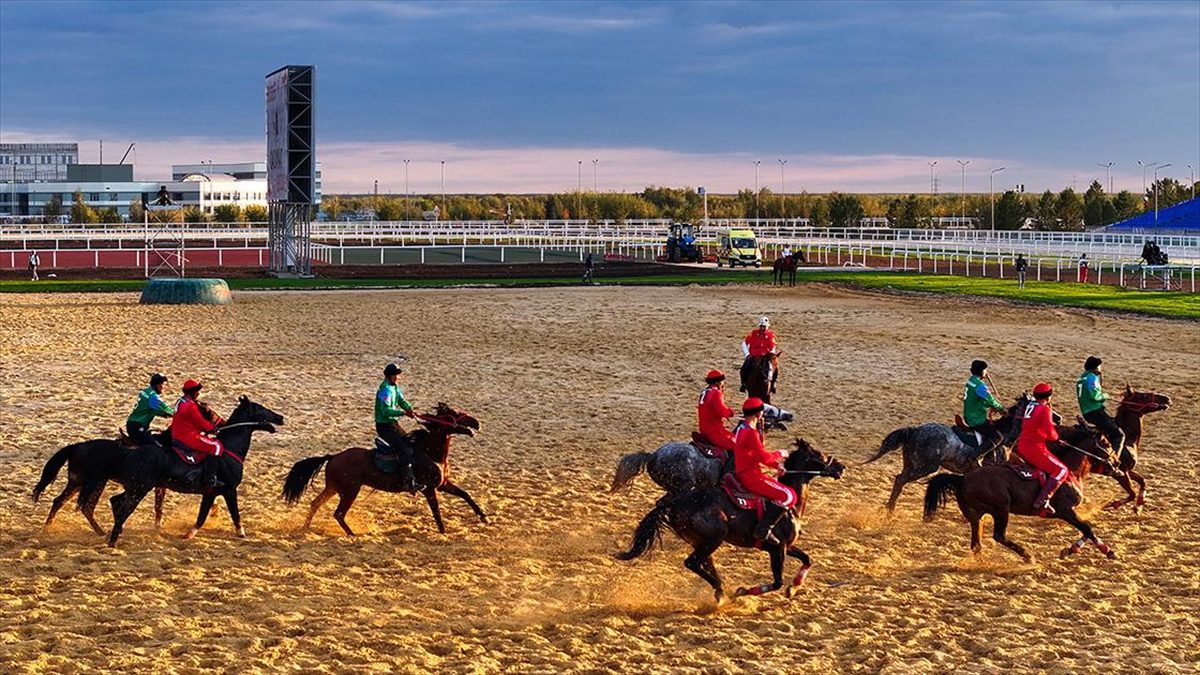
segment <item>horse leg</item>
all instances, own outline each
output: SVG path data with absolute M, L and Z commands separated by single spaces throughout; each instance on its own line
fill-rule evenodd
M 163 509 L 166 493 L 166 488 L 160 487 L 155 488 L 155 529 L 160 530 L 162 525 L 163 515 Z
M 969 524 L 971 528 L 971 550 L 973 554 L 978 555 L 982 553 L 982 546 L 981 542 L 982 536 L 982 515 L 974 512 L 969 515 Z
M 480 518 L 481 522 L 487 523 L 487 518 L 485 514 L 479 506 L 465 490 L 458 486 L 447 480 L 438 489 L 442 491 L 459 497 L 465 501 L 475 513 Z
M 312 502 L 306 520 L 302 529 L 306 530 L 310 528 L 313 518 L 322 505 L 332 497 L 338 490 L 327 483 L 323 490 Z
M 56 514 L 69 499 L 80 490 L 80 483 L 76 481 L 70 476 L 68 476 L 68 481 L 62 492 L 53 501 L 49 512 L 43 526 L 43 532 L 47 532 Z
M 787 547 L 786 555 L 796 558 L 801 561 L 801 567 L 797 574 L 793 579 L 792 583 L 787 590 L 787 596 L 790 598 L 800 586 L 802 586 L 812 566 L 812 562 L 807 553 L 795 546 Z
M 712 554 L 720 547 L 721 540 L 714 541 L 706 541 L 700 544 L 684 561 L 684 566 L 699 576 L 713 588 L 715 600 L 719 606 L 724 596 L 721 579 L 711 558 Z
M 1137 493 L 1133 488 L 1133 484 L 1128 473 L 1117 469 L 1115 473 L 1109 473 L 1112 471 L 1106 469 L 1104 473 L 1112 475 L 1113 477 L 1126 492 L 1127 496 L 1122 499 L 1116 499 L 1105 505 L 1104 509 L 1116 509 L 1135 501 L 1137 498 Z
M 136 508 L 136 507 L 149 491 L 150 487 L 133 491 L 128 488 L 125 491 L 110 498 L 110 503 L 112 507 L 114 521 L 112 530 L 109 536 L 108 547 L 114 547 L 123 529 L 123 525 Z
M 203 494 L 196 522 L 192 528 L 182 537 L 186 540 L 193 539 L 205 523 L 215 500 L 216 495 L 212 493 Z
M 425 488 L 424 493 L 439 531 L 439 533 L 444 534 L 446 530 L 444 524 L 440 511 L 440 506 L 437 494 L 436 488 Z
M 1143 476 L 1138 472 L 1132 468 L 1127 471 L 1127 475 L 1138 484 L 1138 491 L 1134 510 L 1136 514 L 1140 514 L 1145 502 L 1146 482 Z
M 783 545 L 779 544 L 768 549 L 771 565 L 773 580 L 771 583 L 763 583 L 753 587 L 747 588 L 738 588 L 733 597 L 740 597 L 744 595 L 750 595 L 754 596 L 761 595 L 777 590 L 782 587 L 782 573 L 785 554 L 785 549 Z
M 339 502 L 335 510 L 334 515 L 335 519 L 346 533 L 349 536 L 356 536 L 349 526 L 345 521 L 345 517 L 355 500 L 361 488 L 361 484 L 354 484 L 346 487 L 344 490 L 339 490 Z
M 83 491 L 80 495 L 80 499 L 79 508 L 96 534 L 103 536 L 106 533 L 96 520 L 95 515 L 95 511 L 104 488 L 106 482 L 100 482 L 84 486 Z
M 229 510 L 231 519 L 236 533 L 239 538 L 243 538 L 247 535 L 240 521 L 240 513 L 236 489 L 231 489 L 223 494 L 222 496 Z
M 1065 558 L 1077 553 L 1090 541 L 1103 553 L 1110 559 L 1116 559 L 1116 553 L 1095 534 L 1090 524 L 1081 520 L 1072 508 L 1060 509 L 1058 517 L 1079 530 L 1083 536 L 1071 545 L 1060 552 L 1060 558 Z
M 997 511 L 992 514 L 993 518 L 993 539 L 1016 553 L 1026 562 L 1031 562 L 1031 557 L 1021 544 L 1007 538 L 1006 531 L 1008 525 L 1009 513 L 1006 511 Z

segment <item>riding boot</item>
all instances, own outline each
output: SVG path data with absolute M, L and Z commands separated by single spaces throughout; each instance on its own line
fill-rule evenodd
M 201 485 L 208 488 L 217 488 L 223 485 L 217 476 L 217 457 L 211 456 L 202 461 L 202 470 Z
M 412 463 L 413 457 L 413 450 L 405 443 L 402 447 L 398 449 L 398 455 L 400 463 L 401 489 L 414 494 L 425 489 L 425 485 L 417 483 L 414 472 Z
M 757 524 L 753 535 L 755 540 L 763 542 L 764 544 L 777 545 L 781 543 L 773 532 L 775 527 L 782 519 L 787 514 L 787 510 L 770 502 L 766 507 L 762 518 L 760 518 Z
M 1050 503 L 1057 489 L 1062 484 L 1051 476 L 1047 476 L 1046 481 L 1037 497 L 1034 499 L 1034 508 L 1039 511 L 1038 515 L 1041 517 L 1048 517 L 1055 514 L 1055 510 Z

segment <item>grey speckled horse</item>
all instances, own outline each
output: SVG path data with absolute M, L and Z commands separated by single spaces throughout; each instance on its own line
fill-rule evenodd
M 903 448 L 903 469 L 896 476 L 887 507 L 889 511 L 894 510 L 904 485 L 934 473 L 940 468 L 959 474 L 965 474 L 981 466 L 982 454 L 979 449 L 966 445 L 949 425 L 931 422 L 916 426 L 897 429 L 886 436 L 876 454 L 863 463 L 871 463 L 898 448 Z M 1017 398 L 1017 403 L 995 422 L 997 429 L 1004 435 L 1003 446 L 1011 445 L 1020 426 L 1012 424 L 1017 410 L 1023 410 L 1029 399 L 1023 396 Z
M 718 459 L 704 455 L 689 442 L 671 441 L 652 452 L 631 453 L 619 460 L 610 492 L 615 492 L 629 486 L 636 477 L 645 471 L 655 483 L 671 494 L 679 494 L 695 489 L 716 487 L 720 479 L 721 463 Z M 787 431 L 786 424 L 794 419 L 793 413 L 768 405 L 764 409 L 764 422 L 767 430 L 777 429 Z

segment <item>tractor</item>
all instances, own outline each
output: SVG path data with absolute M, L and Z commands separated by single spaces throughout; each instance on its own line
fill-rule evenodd
M 666 246 L 666 261 L 674 263 L 685 262 L 701 262 L 702 258 L 701 252 L 695 241 L 693 225 L 689 223 L 678 223 L 674 222 L 670 224 Z

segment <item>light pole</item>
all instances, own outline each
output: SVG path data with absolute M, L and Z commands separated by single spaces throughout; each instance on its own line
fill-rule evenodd
M 1103 163 L 1096 163 L 1096 165 L 1102 167 L 1106 168 L 1106 172 L 1108 189 L 1108 193 L 1111 194 L 1112 193 L 1112 189 L 1111 168 L 1116 164 L 1111 161 L 1105 164 Z
M 927 162 L 930 169 L 931 182 L 930 185 L 930 194 L 936 194 L 936 181 L 934 171 L 934 167 L 939 163 L 936 160 L 931 162 Z
M 1144 163 L 1138 159 L 1137 164 L 1142 167 L 1142 177 L 1143 181 L 1142 185 L 1143 191 L 1143 199 L 1144 195 L 1146 186 L 1146 172 L 1147 168 L 1154 167 L 1158 163 Z
M 1172 166 L 1174 164 L 1169 163 L 1157 166 L 1154 168 L 1154 182 L 1153 186 L 1154 190 L 1155 218 L 1155 225 L 1157 228 L 1158 220 L 1158 191 L 1159 193 L 1157 175 L 1159 170 Z
M 761 163 L 761 160 L 754 160 L 753 163 L 755 167 L 755 219 L 756 221 L 760 218 L 759 203 L 759 167 Z
M 784 168 L 787 163 L 787 159 L 778 159 L 781 170 L 781 190 L 780 194 L 781 210 L 781 218 L 786 220 L 785 184 L 784 179 Z
M 212 186 L 213 161 L 211 159 L 201 162 L 202 166 L 206 163 L 208 166 L 205 175 L 211 197 L 213 193 Z M 199 208 L 201 213 L 205 212 L 203 200 L 203 184 L 201 187 L 199 194 Z
M 445 218 L 449 221 L 449 215 L 446 209 L 445 175 L 445 167 L 446 161 L 441 159 L 441 181 L 442 203 L 442 211 Z
M 582 211 L 581 204 L 582 182 L 582 160 L 578 160 L 577 188 L 576 201 L 577 205 L 576 214 L 576 218 L 580 218 Z
M 992 169 L 989 174 L 989 198 L 991 210 L 991 229 L 995 231 L 994 193 L 993 182 L 995 174 L 1004 170 L 1005 167 L 997 167 L 999 168 Z
M 374 181 L 372 215 L 372 221 L 377 220 L 378 214 L 378 181 L 376 178 Z
M 965 221 L 965 168 L 970 162 L 970 160 L 965 161 L 961 160 L 954 160 L 960 164 L 961 172 L 961 184 L 960 188 L 961 198 L 961 210 L 960 217 L 964 223 Z
M 403 162 L 405 166 L 405 221 L 411 221 L 410 206 L 409 172 L 409 165 L 412 159 L 404 159 Z
M 1192 165 L 1186 165 L 1189 170 L 1189 183 L 1191 187 L 1191 198 L 1195 200 L 1195 185 L 1196 183 L 1194 174 L 1194 170 Z
M 598 183 L 597 179 L 598 171 L 598 165 L 599 159 L 597 158 L 592 160 L 593 166 L 593 192 L 598 192 Z

